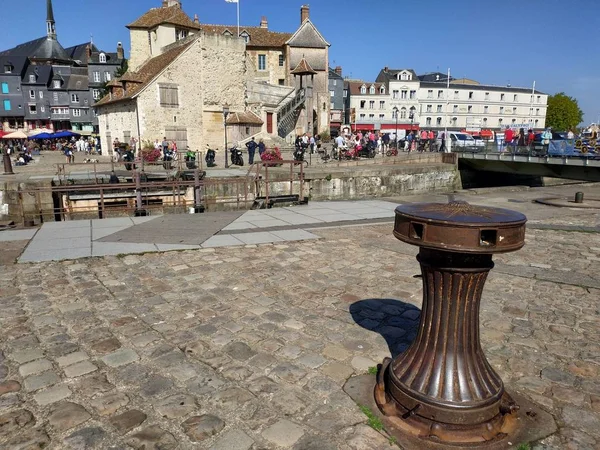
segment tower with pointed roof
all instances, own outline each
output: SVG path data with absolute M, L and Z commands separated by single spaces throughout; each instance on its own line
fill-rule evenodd
M 53 40 L 57 39 L 56 33 L 55 22 L 53 11 L 52 0 L 47 0 L 47 17 L 46 21 L 47 29 L 47 38 Z

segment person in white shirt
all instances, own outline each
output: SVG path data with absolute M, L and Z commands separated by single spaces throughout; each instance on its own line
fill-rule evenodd
M 573 131 L 571 130 L 569 130 L 567 134 L 567 139 L 569 140 L 573 140 L 575 136 L 574 135 Z

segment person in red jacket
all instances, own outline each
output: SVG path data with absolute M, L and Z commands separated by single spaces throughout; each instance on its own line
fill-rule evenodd
M 507 151 L 509 149 L 507 147 L 512 144 L 513 139 L 514 135 L 513 131 L 511 128 L 507 127 L 504 134 L 504 147 L 505 147 Z

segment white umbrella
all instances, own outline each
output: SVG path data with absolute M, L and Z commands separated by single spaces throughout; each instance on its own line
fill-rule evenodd
M 2 139 L 26 139 L 27 137 L 27 135 L 22 131 L 16 131 L 3 136 Z
M 39 134 L 44 133 L 52 134 L 53 132 L 52 130 L 45 128 L 38 128 L 34 130 L 33 130 L 28 133 L 28 136 L 31 137 Z

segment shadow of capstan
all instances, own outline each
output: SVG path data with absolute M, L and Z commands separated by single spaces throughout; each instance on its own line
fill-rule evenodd
M 351 304 L 349 310 L 353 319 L 357 324 L 366 329 L 380 334 L 385 339 L 393 359 L 407 349 L 417 336 L 419 324 L 420 309 L 413 305 L 394 299 L 364 299 Z

